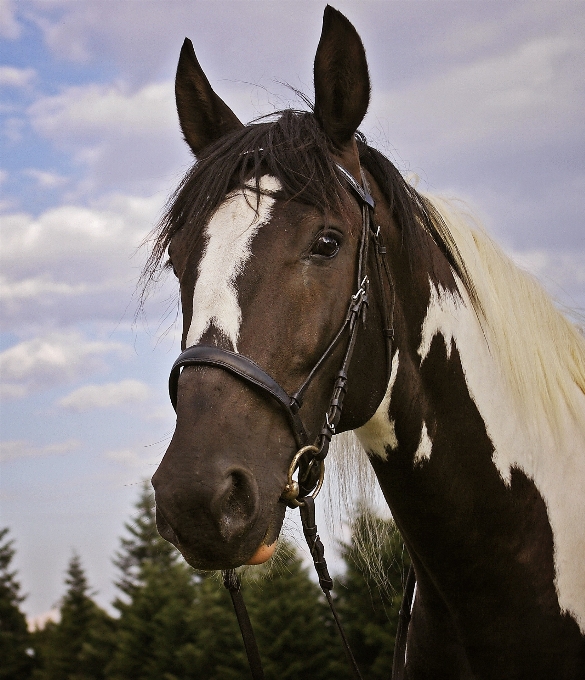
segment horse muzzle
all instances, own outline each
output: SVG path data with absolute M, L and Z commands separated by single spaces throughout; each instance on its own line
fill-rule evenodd
M 232 465 L 224 469 L 216 470 L 214 474 L 204 480 L 190 482 L 188 490 L 182 492 L 177 480 L 163 480 L 164 470 L 159 469 L 153 478 L 153 484 L 155 488 L 157 528 L 161 536 L 176 546 L 191 566 L 201 569 L 222 569 L 236 567 L 249 561 L 262 545 L 269 545 L 276 540 L 285 511 L 285 504 L 277 504 L 276 512 L 269 513 L 271 521 L 266 522 L 265 513 L 261 513 L 261 500 L 256 480 L 249 470 L 241 466 Z M 282 506 L 280 513 L 278 505 Z

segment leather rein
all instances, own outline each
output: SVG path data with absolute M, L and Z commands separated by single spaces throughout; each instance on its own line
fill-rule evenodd
M 371 195 L 363 171 L 361 186 L 345 168 L 337 164 L 338 171 L 357 197 L 361 207 L 362 217 L 362 230 L 359 250 L 356 292 L 351 296 L 347 312 L 340 328 L 295 394 L 289 395 L 276 380 L 246 356 L 213 346 L 195 345 L 182 352 L 172 366 L 169 379 L 169 392 L 171 401 L 176 411 L 179 376 L 184 366 L 207 365 L 223 369 L 260 389 L 278 404 L 286 416 L 298 449 L 291 462 L 281 498 L 290 508 L 299 507 L 304 534 L 318 575 L 320 585 L 329 604 L 343 642 L 348 661 L 355 678 L 363 680 L 335 609 L 331 595 L 333 581 L 328 572 L 323 545 L 317 533 L 314 500 L 321 488 L 324 477 L 324 462 L 341 417 L 348 380 L 348 372 L 360 325 L 365 325 L 369 296 L 370 282 L 367 270 L 369 244 L 373 242 L 385 323 L 387 383 L 390 375 L 393 334 L 392 320 L 393 304 L 390 309 L 387 303 L 383 275 L 384 271 L 392 294 L 394 289 L 386 260 L 383 255 L 387 252 L 381 241 L 380 228 L 373 226 L 375 202 Z M 344 357 L 336 377 L 332 393 L 320 433 L 315 443 L 311 443 L 299 411 L 302 406 L 305 393 L 320 368 L 338 345 L 347 330 L 348 336 Z M 264 676 L 255 638 L 242 596 L 240 580 L 234 569 L 223 571 L 225 586 L 230 593 L 244 642 L 253 680 L 263 680 Z M 411 567 L 400 615 L 392 674 L 392 680 L 401 680 L 405 661 L 405 642 L 414 585 L 414 575 Z M 292 478 L 298 467 L 298 481 Z

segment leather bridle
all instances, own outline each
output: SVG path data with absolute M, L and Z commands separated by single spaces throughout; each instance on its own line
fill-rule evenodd
M 332 580 L 328 572 L 315 522 L 314 499 L 320 490 L 324 475 L 324 460 L 341 417 L 348 380 L 348 372 L 356 342 L 359 327 L 365 325 L 369 301 L 370 281 L 367 269 L 370 240 L 374 246 L 377 273 L 381 292 L 386 346 L 386 385 L 390 377 L 393 330 L 393 301 L 389 307 L 386 295 L 386 284 L 393 297 L 393 287 L 379 228 L 374 226 L 374 202 L 364 175 L 361 170 L 362 185 L 343 167 L 336 163 L 341 176 L 357 197 L 361 207 L 362 229 L 359 247 L 356 292 L 351 296 L 346 314 L 339 330 L 296 392 L 291 395 L 271 376 L 247 356 L 214 346 L 195 345 L 182 352 L 172 366 L 169 381 L 169 392 L 171 401 L 176 411 L 179 376 L 183 367 L 197 365 L 212 366 L 226 371 L 261 390 L 278 404 L 286 417 L 298 448 L 290 464 L 281 499 L 291 507 L 299 507 L 305 536 L 318 574 L 320 584 L 329 603 L 343 641 L 348 660 L 356 678 L 362 678 L 331 599 Z M 339 344 L 346 331 L 348 335 L 344 356 L 336 377 L 332 393 L 320 433 L 315 442 L 311 443 L 300 413 L 306 391 L 323 364 Z M 224 584 L 231 594 L 254 680 L 261 680 L 264 676 L 254 636 L 241 594 L 239 579 L 233 569 L 224 572 Z M 298 467 L 298 482 L 292 478 Z
M 359 249 L 356 292 L 351 296 L 346 315 L 337 333 L 296 392 L 291 395 L 271 376 L 253 361 L 244 355 L 214 346 L 195 345 L 182 352 L 172 366 L 169 381 L 169 392 L 171 401 L 176 411 L 179 376 L 183 367 L 197 365 L 213 366 L 229 372 L 259 389 L 275 401 L 284 413 L 294 436 L 298 449 L 292 461 L 282 498 L 293 507 L 299 505 L 296 497 L 305 497 L 310 493 L 317 494 L 323 478 L 324 460 L 328 452 L 330 442 L 341 417 L 348 379 L 348 371 L 355 345 L 359 327 L 365 323 L 369 297 L 370 281 L 367 272 L 367 264 L 370 238 L 375 242 L 377 261 L 386 251 L 381 244 L 379 228 L 373 229 L 373 213 L 375 202 L 368 190 L 366 180 L 362 173 L 363 187 L 341 166 L 337 164 L 337 169 L 361 202 L 362 230 Z M 306 391 L 324 363 L 338 345 L 347 330 L 348 336 L 344 357 L 336 377 L 332 393 L 319 436 L 315 444 L 311 443 L 300 413 Z M 386 336 L 388 341 L 387 354 L 387 379 L 389 375 L 392 333 L 388 307 L 383 303 L 387 323 Z M 301 467 L 299 484 L 291 479 L 297 466 Z M 381 277 L 382 265 L 378 261 L 378 273 Z M 384 282 L 379 281 L 384 295 Z

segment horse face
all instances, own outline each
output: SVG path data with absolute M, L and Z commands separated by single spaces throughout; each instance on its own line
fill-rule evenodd
M 189 221 L 173 236 L 168 252 L 180 282 L 184 321 L 183 348 L 198 344 L 216 346 L 244 355 L 259 365 L 291 395 L 302 384 L 341 326 L 356 286 L 361 214 L 357 201 L 344 193 L 336 210 L 317 209 L 283 194 L 278 179 L 268 174 L 261 175 L 258 189 L 253 181 L 226 195 L 211 214 L 195 247 L 189 237 Z M 286 475 L 297 446 L 284 412 L 263 392 L 216 366 L 184 367 L 178 383 L 176 431 L 154 479 L 159 533 L 175 544 L 194 567 L 209 569 L 234 567 L 251 560 L 260 548 L 275 543 L 287 507 L 280 498 L 286 482 Z M 315 59 L 315 118 L 335 159 L 360 181 L 360 166 L 354 134 L 368 107 L 369 81 L 364 49 L 354 27 L 340 14 L 328 6 L 325 12 L 323 31 Z M 177 107 L 184 137 L 196 155 L 208 159 L 227 136 L 240 134 L 243 126 L 212 89 L 196 59 L 190 41 L 184 41 L 176 78 Z M 319 433 L 344 351 L 342 342 L 320 368 L 307 392 L 301 414 L 311 442 Z M 384 376 L 379 376 L 379 389 L 369 384 L 367 400 L 354 393 L 345 407 L 352 426 L 361 425 L 374 411 L 384 391 Z M 378 347 L 362 341 L 354 363 L 365 364 L 368 354 L 385 350 L 380 330 Z M 369 327 L 376 329 L 376 313 Z
M 205 227 L 201 248 L 187 253 L 181 232 L 173 239 L 169 251 L 174 268 L 180 277 L 184 319 L 183 346 L 210 345 L 237 352 L 255 361 L 292 395 L 312 369 L 343 322 L 355 286 L 357 254 L 362 218 L 357 204 L 348 198 L 344 214 L 321 214 L 315 209 L 278 198 L 279 182 L 266 174 L 260 180 L 260 202 L 254 190 L 246 188 L 228 195 Z M 215 568 L 238 565 L 250 559 L 259 547 L 276 541 L 286 506 L 279 499 L 285 484 L 288 467 L 296 450 L 295 439 L 282 410 L 263 393 L 218 367 L 185 367 L 179 380 L 176 430 L 167 452 L 152 482 L 156 488 L 158 528 L 163 536 L 178 546 L 194 567 Z M 328 404 L 334 373 L 341 363 L 344 347 L 340 346 L 318 373 L 308 392 L 302 414 L 311 439 L 316 439 Z

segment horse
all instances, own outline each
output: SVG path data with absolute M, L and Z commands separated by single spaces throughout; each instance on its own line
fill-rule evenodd
M 352 430 L 362 446 L 413 562 L 417 583 L 407 640 L 406 679 L 585 678 L 585 339 L 530 276 L 518 269 L 489 237 L 452 202 L 417 192 L 382 153 L 369 146 L 358 130 L 369 105 L 370 83 L 364 47 L 353 25 L 340 13 L 327 5 L 314 64 L 314 107 L 305 111 L 288 110 L 245 126 L 212 89 L 187 38 L 182 46 L 176 77 L 176 102 L 182 134 L 197 160 L 171 199 L 156 234 L 145 276 L 150 279 L 166 265 L 178 278 L 183 321 L 182 353 L 172 372 L 171 393 L 176 410 L 176 429 L 153 479 L 158 530 L 196 569 L 228 569 L 264 561 L 272 554 L 287 508 L 318 484 L 330 438 Z M 303 479 L 290 478 L 299 463 Z

